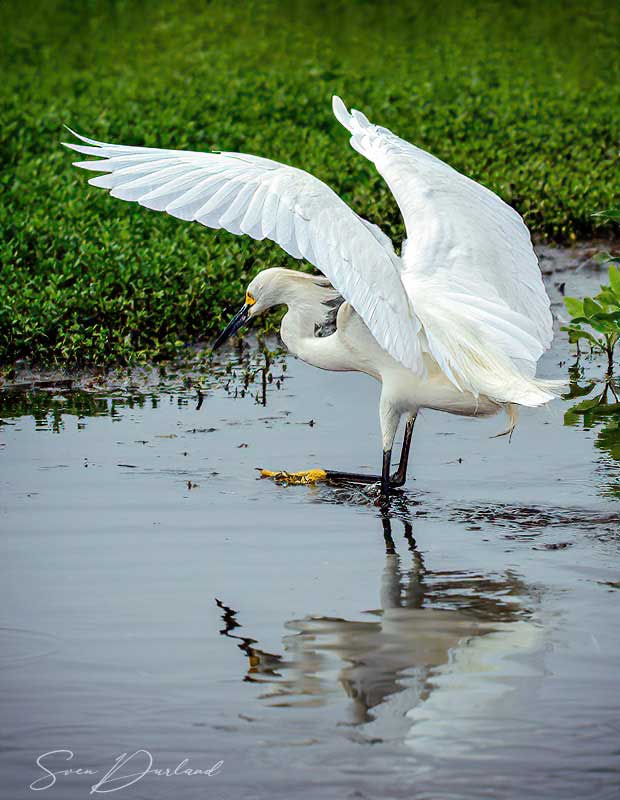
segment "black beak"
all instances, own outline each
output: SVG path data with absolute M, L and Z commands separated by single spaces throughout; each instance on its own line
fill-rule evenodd
M 223 331 L 219 335 L 213 344 L 212 348 L 212 352 L 217 349 L 246 323 L 248 319 L 250 306 L 246 304 L 241 309 L 234 317 Z

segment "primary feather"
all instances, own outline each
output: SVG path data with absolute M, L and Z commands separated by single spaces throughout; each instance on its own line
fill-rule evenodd
M 338 292 L 354 306 L 381 346 L 397 360 L 414 371 L 423 369 L 418 336 L 419 326 L 401 282 L 399 263 L 388 238 L 375 226 L 359 217 L 323 182 L 304 171 L 265 158 L 239 153 L 203 153 L 117 145 L 96 141 L 71 132 L 86 145 L 66 143 L 67 147 L 86 155 L 100 157 L 99 161 L 77 161 L 75 166 L 107 173 L 88 181 L 92 185 L 109 189 L 112 196 L 211 227 L 248 235 L 257 240 L 267 238 L 276 242 L 294 258 L 304 258 L 328 277 Z

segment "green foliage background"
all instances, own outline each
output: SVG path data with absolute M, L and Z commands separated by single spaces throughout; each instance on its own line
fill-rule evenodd
M 469 2 L 336 2 L 153 0 L 81 0 L 0 2 L 0 62 L 2 66 L 0 145 L 2 201 L 0 208 L 0 362 L 25 356 L 37 362 L 104 362 L 169 355 L 176 347 L 211 333 L 240 301 L 245 284 L 257 269 L 291 262 L 276 246 L 221 234 L 117 201 L 86 185 L 89 176 L 70 167 L 72 156 L 59 145 L 63 123 L 101 140 L 179 148 L 244 150 L 302 166 L 331 184 L 348 202 L 398 240 L 402 234 L 397 208 L 371 166 L 349 149 L 346 134 L 331 116 L 330 97 L 335 91 L 348 103 L 492 188 L 517 208 L 535 233 L 558 241 L 597 233 L 592 212 L 618 203 L 620 183 L 620 4 L 607 2 L 473 0 Z

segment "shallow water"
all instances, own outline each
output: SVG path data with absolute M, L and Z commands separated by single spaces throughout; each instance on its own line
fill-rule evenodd
M 213 775 L 146 775 L 129 786 L 118 776 L 145 771 L 149 756 L 141 753 L 98 788 L 129 798 L 477 798 L 612 798 L 620 787 L 619 513 L 613 418 L 565 425 L 563 415 L 577 400 L 558 401 L 547 410 L 525 410 L 512 441 L 488 438 L 503 428 L 503 419 L 469 420 L 429 412 L 421 415 L 415 430 L 411 480 L 384 515 L 366 492 L 335 487 L 281 487 L 257 478 L 255 467 L 298 469 L 316 466 L 376 471 L 380 447 L 377 417 L 378 387 L 366 376 L 326 374 L 289 358 L 271 365 L 272 381 L 262 381 L 260 352 L 229 351 L 233 372 L 185 373 L 142 382 L 137 377 L 101 391 L 5 395 L 2 408 L 0 542 L 3 573 L 0 620 L 0 781 L 10 798 L 30 797 L 32 781 L 51 778 L 34 763 L 40 754 L 67 749 L 43 760 L 49 769 L 97 769 L 95 775 L 59 775 L 44 797 L 85 798 L 122 752 L 149 751 L 155 768 L 204 769 L 224 761 Z M 565 271 L 571 256 L 543 260 L 555 270 L 548 283 L 558 303 L 557 285 L 565 282 L 567 295 L 596 289 L 600 273 Z M 548 377 L 564 376 L 572 358 L 562 335 L 540 369 Z M 601 365 L 586 363 L 580 386 L 603 372 Z M 256 368 L 256 378 L 244 389 L 249 368 Z

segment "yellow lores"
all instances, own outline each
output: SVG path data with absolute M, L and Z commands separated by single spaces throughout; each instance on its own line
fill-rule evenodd
M 245 301 L 245 305 L 247 306 L 251 306 L 255 304 L 256 303 L 256 299 L 254 297 L 250 292 L 246 292 Z
M 278 483 L 286 485 L 313 485 L 319 482 L 326 480 L 327 474 L 325 470 L 317 469 L 296 472 L 276 471 L 272 471 L 264 469 L 261 470 L 261 477 L 266 478 L 272 478 Z

